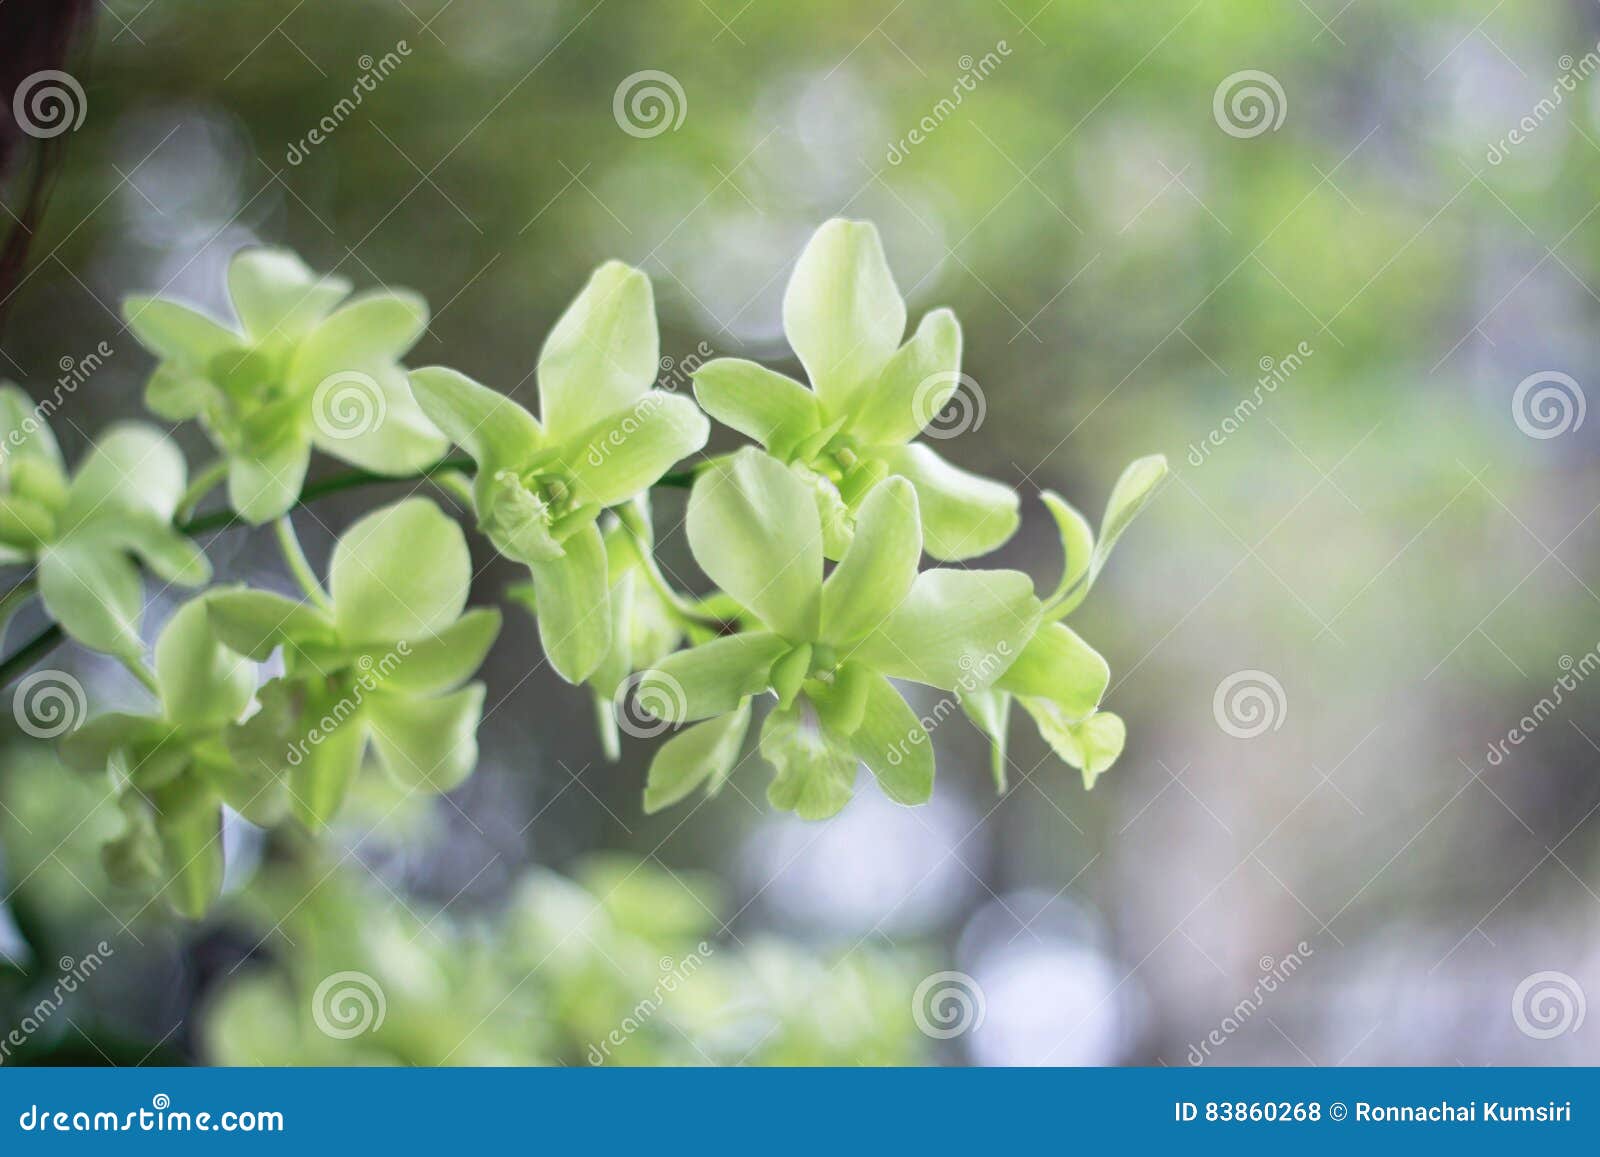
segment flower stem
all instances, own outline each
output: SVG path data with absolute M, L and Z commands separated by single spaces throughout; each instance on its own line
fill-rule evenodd
M 181 497 L 175 517 L 180 523 L 192 517 L 197 506 L 228 474 L 228 465 L 226 459 L 218 459 L 197 473 L 192 481 Z
M 325 611 L 331 609 L 331 604 L 305 554 L 296 534 L 290 516 L 286 514 L 275 521 L 275 534 L 286 565 L 308 599 L 314 604 Z

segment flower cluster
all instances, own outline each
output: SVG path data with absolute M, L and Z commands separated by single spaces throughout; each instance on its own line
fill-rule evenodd
M 535 615 L 546 661 L 597 701 L 608 756 L 621 747 L 615 710 L 631 700 L 653 733 L 679 727 L 655 752 L 643 798 L 648 812 L 723 786 L 741 764 L 753 720 L 763 711 L 755 748 L 773 770 L 770 803 L 812 820 L 834 815 L 850 800 L 861 763 L 891 800 L 913 806 L 931 797 L 935 755 L 925 727 L 895 681 L 949 691 L 992 742 L 997 786 L 1004 790 L 1010 708 L 1017 703 L 1088 787 L 1122 752 L 1124 723 L 1099 707 L 1110 677 L 1106 661 L 1062 621 L 1088 594 L 1115 543 L 1166 473 L 1159 455 L 1134 462 L 1115 485 L 1098 533 L 1058 495 L 1044 493 L 1066 554 L 1061 582 L 1045 597 L 1021 571 L 948 566 L 995 550 L 1019 527 L 1019 498 L 1011 487 L 960 470 L 917 439 L 961 384 L 961 330 L 949 310 L 933 310 L 906 339 L 907 311 L 872 225 L 836 219 L 821 227 L 800 256 L 783 300 L 783 326 L 810 386 L 747 360 L 716 359 L 695 368 L 693 397 L 656 386 L 660 335 L 645 273 L 614 261 L 600 267 L 550 332 L 537 361 L 537 413 L 450 368 L 401 366 L 429 316 L 422 300 L 401 291 L 358 294 L 280 250 L 244 250 L 227 274 L 236 324 L 158 297 L 128 301 L 128 326 L 157 359 L 145 401 L 163 419 L 199 421 L 220 455 L 190 483 L 177 447 L 156 429 L 131 424 L 108 431 L 70 477 L 45 423 L 16 388 L 0 388 L 0 564 L 34 568 L 0 604 L 7 614 L 36 589 L 48 614 L 73 640 L 121 660 L 157 701 L 148 712 L 101 714 L 64 740 L 69 763 L 109 773 L 127 824 L 105 853 L 113 873 L 156 876 L 179 912 L 201 914 L 221 889 L 224 807 L 262 825 L 293 820 L 315 831 L 333 822 L 368 762 L 406 791 L 449 792 L 473 771 L 485 691 L 473 678 L 500 630 L 498 610 L 466 608 L 473 572 L 464 531 L 429 498 L 413 495 L 365 515 L 338 538 L 323 583 L 300 550 L 288 513 L 315 495 L 303 485 L 313 448 L 360 468 L 353 482 L 384 476 L 431 482 L 467 506 L 486 541 L 530 575 L 509 594 Z M 211 577 L 189 513 L 225 477 L 231 518 L 272 523 L 301 598 L 232 585 L 203 592 L 173 613 L 145 661 L 139 564 L 164 582 L 203 587 Z M 716 589 L 701 597 L 676 589 L 657 565 L 649 495 L 659 485 L 688 485 L 687 536 L 696 562 Z M 711 417 L 757 444 L 708 458 Z

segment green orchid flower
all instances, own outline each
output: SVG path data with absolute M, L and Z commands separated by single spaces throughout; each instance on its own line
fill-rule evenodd
M 1092 789 L 1098 777 L 1114 764 L 1126 744 L 1126 726 L 1119 716 L 1097 709 L 1105 684 L 1091 697 L 1089 682 L 1080 686 L 1078 696 L 1063 695 L 1060 686 L 1026 680 L 1027 668 L 1010 672 L 1005 683 L 964 699 L 962 707 L 991 741 L 992 767 L 998 792 L 1006 790 L 1006 749 L 1010 710 L 1013 699 L 1033 718 L 1042 737 L 1062 760 L 1082 773 L 1085 789 Z M 1041 638 L 1064 652 L 1077 648 L 1083 641 L 1060 621 L 1080 605 L 1099 575 L 1116 542 L 1153 495 L 1169 469 L 1164 455 L 1153 455 L 1136 460 L 1125 469 L 1114 486 L 1104 514 L 1098 544 L 1087 520 L 1060 496 L 1047 490 L 1040 496 L 1056 522 L 1062 542 L 1064 558 L 1063 574 L 1042 613 Z
M 369 741 L 380 765 L 403 788 L 443 793 L 461 784 L 477 762 L 476 732 L 486 691 L 482 683 L 463 684 L 479 666 L 500 629 L 497 609 L 464 610 L 473 573 L 467 544 L 459 526 L 428 499 L 409 498 L 364 516 L 337 540 L 329 566 L 329 594 L 299 602 L 269 592 L 240 588 L 217 590 L 206 599 L 212 626 L 224 644 L 259 662 L 282 647 L 285 674 L 260 689 L 261 709 L 229 733 L 230 748 L 243 766 L 260 765 L 287 776 L 292 813 L 308 827 L 319 829 L 335 817 L 360 769 Z
M 91 719 L 61 742 L 63 761 L 81 770 L 108 772 L 126 822 L 124 834 L 104 847 L 102 858 L 109 876 L 121 882 L 161 879 L 165 896 L 176 911 L 192 919 L 201 915 L 220 893 L 224 870 L 221 828 L 223 803 L 254 822 L 266 824 L 281 818 L 285 798 L 281 779 L 267 771 L 237 765 L 226 742 L 226 729 L 246 711 L 256 686 L 256 665 L 221 644 L 212 633 L 206 608 L 207 595 L 184 603 L 163 629 L 155 646 L 154 665 L 160 712 L 150 715 L 111 713 Z
M 659 340 L 651 286 L 645 274 L 616 261 L 599 268 L 556 324 L 543 346 L 536 369 L 542 422 L 508 398 L 442 366 L 418 370 L 411 375 L 412 390 L 426 415 L 477 462 L 474 496 L 479 527 L 503 555 L 530 567 L 542 644 L 552 667 L 569 682 L 580 683 L 594 673 L 612 648 L 607 555 L 597 515 L 648 491 L 675 463 L 705 446 L 710 424 L 690 399 L 653 387 L 658 368 Z
M 907 313 L 873 224 L 837 219 L 825 223 L 809 241 L 790 279 L 783 301 L 783 327 L 809 378 L 811 388 L 748 360 L 718 359 L 699 367 L 694 375 L 696 397 L 710 416 L 758 441 L 770 453 L 793 466 L 814 487 L 825 530 L 827 558 L 841 558 L 860 505 L 878 480 L 891 474 L 908 479 L 917 490 L 924 544 L 931 557 L 954 561 L 989 553 L 1009 538 L 1019 525 L 1018 497 L 1011 488 L 960 470 L 915 437 L 944 409 L 959 388 L 962 339 L 959 323 L 947 308 L 930 312 L 902 346 Z
M 778 770 L 767 794 L 771 804 L 809 819 L 834 815 L 851 799 L 858 760 L 866 764 L 889 799 L 910 806 L 931 797 L 935 761 L 924 724 L 888 679 L 893 676 L 963 696 L 1002 683 L 1020 666 L 1019 689 L 1038 690 L 1053 682 L 1077 696 L 1089 659 L 1050 636 L 1034 639 L 1043 609 L 1026 574 L 1007 570 L 934 569 L 917 573 L 924 542 L 917 490 L 907 479 L 892 477 L 880 481 L 861 503 L 854 540 L 824 580 L 823 528 L 810 488 L 794 472 L 767 454 L 748 447 L 702 471 L 688 504 L 687 533 L 695 558 L 709 577 L 741 607 L 751 628 L 675 653 L 642 674 L 637 691 L 642 707 L 673 724 L 700 721 L 662 745 L 651 765 L 644 807 L 651 813 L 678 801 L 704 783 L 712 794 L 720 789 L 738 758 L 751 716 L 751 697 L 771 690 L 778 701 L 761 728 L 760 752 Z
M 136 559 L 166 582 L 194 588 L 209 581 L 211 568 L 203 552 L 170 524 L 185 488 L 186 472 L 182 454 L 157 429 L 140 424 L 120 424 L 107 431 L 68 480 L 54 436 L 27 396 L 13 385 L 0 386 L 0 565 L 35 563 L 38 590 L 47 611 L 70 636 L 88 647 L 132 661 L 144 652 L 138 629 L 145 599 Z
M 426 329 L 429 311 L 423 299 L 409 292 L 376 291 L 348 298 L 352 286 L 342 278 L 314 275 L 296 255 L 279 249 L 249 248 L 235 255 L 228 270 L 228 290 L 240 326 L 236 330 L 178 302 L 158 297 L 130 297 L 123 305 L 124 318 L 136 338 L 159 359 L 144 395 L 149 410 L 170 421 L 198 419 L 227 460 L 229 498 L 235 512 L 257 525 L 286 513 L 301 490 L 313 447 L 355 466 L 386 475 L 412 474 L 440 458 L 446 444 L 411 399 L 400 360 Z

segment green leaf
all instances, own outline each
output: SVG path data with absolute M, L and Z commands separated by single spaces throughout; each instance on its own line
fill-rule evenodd
M 794 642 L 813 641 L 818 635 L 823 560 L 821 528 L 812 494 L 802 480 L 777 460 L 752 448 L 747 448 L 701 472 L 694 485 L 687 508 L 687 534 L 696 559 L 709 578 L 778 633 Z
M 433 635 L 457 620 L 465 605 L 472 574 L 469 550 L 459 526 L 429 500 L 415 496 L 370 513 L 345 531 L 335 546 L 329 568 L 329 587 L 340 637 L 349 643 L 412 639 Z
M 1126 468 L 1114 486 L 1102 520 L 1100 538 L 1095 548 L 1090 567 L 1076 588 L 1071 590 L 1051 607 L 1049 613 L 1054 619 L 1064 616 L 1079 606 L 1092 587 L 1118 539 L 1153 496 L 1157 487 L 1168 471 L 1168 465 L 1164 455 L 1156 454 L 1137 459 Z
M 1096 709 L 1109 683 L 1109 668 L 1104 658 L 1071 629 L 1059 622 L 1047 622 L 1042 625 L 994 685 L 1021 696 L 1046 699 L 1056 704 L 1066 719 L 1083 719 Z
M 1043 491 L 1040 496 L 1056 523 L 1061 541 L 1063 553 L 1063 573 L 1052 597 L 1052 602 L 1067 594 L 1088 572 L 1092 560 L 1094 545 L 1093 532 L 1084 516 L 1058 495 L 1050 491 Z
M 634 692 L 642 708 L 656 718 L 675 724 L 721 715 L 736 709 L 742 699 L 768 689 L 773 664 L 792 647 L 782 638 L 769 632 L 748 632 L 724 637 L 669 655 L 642 674 Z
M 148 350 L 162 360 L 194 369 L 204 368 L 213 358 L 242 350 L 243 344 L 238 334 L 223 324 L 198 311 L 169 300 L 144 296 L 134 296 L 123 300 L 122 315 L 134 337 Z
M 960 386 L 962 331 L 953 313 L 946 308 L 926 314 L 912 338 L 898 349 L 878 378 L 861 389 L 849 430 L 862 441 L 873 444 L 896 445 L 910 441 L 939 414 Z
M 852 750 L 875 776 L 882 792 L 895 802 L 907 806 L 925 803 L 931 798 L 935 771 L 935 760 L 931 741 L 915 713 L 889 681 L 880 675 L 872 675 L 868 681 L 864 712 L 859 726 L 850 739 Z
M 817 230 L 800 256 L 785 292 L 782 311 L 785 332 L 829 414 L 840 415 L 851 410 L 862 387 L 876 378 L 899 346 L 906 324 L 906 307 L 896 286 L 875 227 L 869 223 L 834 218 Z
M 425 698 L 384 692 L 370 695 L 364 703 L 364 713 L 379 760 L 394 781 L 402 787 L 444 793 L 454 789 L 470 775 L 477 761 L 476 731 L 482 712 L 486 687 L 475 682 L 443 697 Z
M 49 510 L 37 503 L 11 495 L 0 495 L 0 543 L 29 555 L 55 536 L 56 522 Z
M 227 276 L 230 298 L 244 328 L 255 342 L 297 342 L 351 291 L 347 280 L 331 276 L 317 277 L 296 254 L 282 249 L 252 247 L 240 250 L 231 260 Z
M 992 688 L 963 694 L 961 701 L 964 712 L 990 740 L 991 756 L 991 769 L 997 793 L 1003 794 L 1006 790 L 1008 775 L 1008 726 L 1012 698 L 1009 693 Z
M 629 408 L 613 413 L 570 440 L 564 448 L 563 458 L 575 482 L 578 501 L 605 506 L 617 505 L 648 489 L 678 461 L 703 448 L 709 435 L 709 423 L 691 399 L 659 390 L 649 390 Z
M 898 608 L 847 656 L 888 675 L 951 690 L 971 691 L 989 686 L 1011 664 L 1034 633 L 1041 607 L 1032 592 L 1032 581 L 1019 571 L 934 569 L 921 573 Z
M 894 611 L 912 588 L 922 551 L 922 541 L 916 492 L 907 480 L 891 477 L 878 484 L 867 497 L 857 517 L 856 531 L 851 545 L 824 584 L 822 594 L 822 639 L 834 645 L 847 646 L 863 637 Z
M 112 516 L 123 510 L 144 511 L 164 522 L 170 520 L 185 489 L 185 463 L 176 445 L 156 428 L 140 424 L 120 424 L 111 428 L 96 444 L 77 471 L 67 491 L 67 507 L 62 519 L 64 527 L 75 526 L 97 516 Z
M 793 811 L 804 820 L 826 819 L 836 814 L 851 800 L 858 759 L 847 741 L 824 729 L 812 705 L 803 696 L 789 707 L 771 711 L 764 722 L 759 743 L 760 753 L 777 771 L 768 789 L 768 801 L 777 809 Z
M 239 587 L 215 589 L 205 596 L 204 601 L 212 627 L 220 641 L 230 649 L 258 662 L 264 662 L 277 647 L 287 642 L 312 643 L 324 646 L 334 646 L 337 636 L 332 620 L 309 602 L 298 602 L 273 593 Z
M 250 704 L 256 685 L 255 665 L 221 644 L 213 631 L 204 596 L 188 601 L 173 614 L 158 637 L 154 652 L 155 673 L 166 717 L 174 722 L 201 726 L 233 722 Z
M 137 632 L 143 604 L 142 584 L 135 566 L 122 554 L 91 542 L 69 540 L 47 547 L 40 555 L 38 571 L 39 593 L 47 611 L 73 639 L 94 650 L 130 658 L 141 656 L 144 647 Z
M 646 814 L 654 814 L 681 801 L 703 782 L 719 787 L 735 766 L 751 720 L 749 700 L 745 700 L 733 711 L 690 727 L 669 739 L 657 750 L 650 765 L 643 806 Z
M 469 453 L 480 467 L 480 481 L 500 469 L 520 469 L 543 444 L 543 429 L 530 413 L 511 399 L 449 368 L 436 366 L 412 371 L 410 381 L 414 397 L 426 416 L 451 440 Z
M 537 370 L 542 419 L 552 438 L 561 442 L 635 402 L 652 385 L 658 372 L 659 340 L 651 282 L 642 272 L 614 260 L 600 267 L 554 326 L 540 354 Z
M 801 442 L 821 428 L 821 409 L 816 395 L 803 384 L 751 361 L 723 357 L 701 365 L 693 374 L 695 396 L 704 410 L 719 422 L 758 441 L 778 458 L 788 459 Z
M 291 434 L 269 448 L 251 453 L 240 453 L 229 457 L 228 489 L 230 505 L 248 523 L 259 525 L 281 516 L 294 505 L 300 493 L 309 464 L 311 448 L 304 435 Z
M 909 479 L 918 491 L 925 550 L 936 559 L 957 561 L 989 553 L 1010 538 L 1020 523 L 1018 495 L 1007 486 L 954 467 L 924 444 L 917 443 L 881 450 L 880 455 L 892 472 Z
M 354 662 L 358 670 L 386 690 L 411 694 L 435 694 L 453 689 L 467 679 L 477 670 L 496 638 L 501 624 L 501 614 L 496 608 L 480 608 L 466 613 L 458 620 L 435 635 L 385 646 L 361 649 L 355 653 Z
M 576 684 L 588 678 L 605 658 L 611 646 L 611 624 L 605 548 L 599 528 L 592 523 L 566 540 L 564 557 L 530 563 L 541 643 L 552 668 L 566 681 Z

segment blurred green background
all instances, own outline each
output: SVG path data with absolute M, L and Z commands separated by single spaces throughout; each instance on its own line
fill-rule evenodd
M 1074 623 L 1108 657 L 1129 747 L 1093 793 L 1019 726 L 1008 793 L 994 797 L 981 736 L 959 719 L 939 728 L 936 800 L 906 811 L 865 789 L 836 821 L 814 826 L 769 814 L 756 761 L 715 801 L 646 818 L 638 807 L 650 743 L 603 763 L 584 693 L 537 667 L 534 623 L 513 611 L 486 670 L 490 693 L 479 772 L 449 799 L 400 807 L 375 796 L 320 850 L 233 825 L 231 897 L 197 927 L 103 884 L 94 848 L 115 823 L 101 791 L 17 736 L 0 755 L 6 909 L 0 1028 L 22 1021 L 65 967 L 106 941 L 115 955 L 8 1060 L 138 1063 L 590 1063 L 588 1052 L 706 942 L 706 964 L 604 1059 L 626 1063 L 1600 1063 L 1600 1021 L 1581 1023 L 1585 991 L 1600 994 L 1600 691 L 1577 676 L 1600 643 L 1598 418 L 1584 421 L 1600 306 L 1600 11 L 1587 3 L 987 0 L 624 3 L 108 0 L 77 75 L 88 99 L 7 328 L 3 371 L 40 397 L 102 341 L 113 350 L 54 421 L 69 459 L 109 420 L 136 415 L 148 362 L 118 319 L 122 294 L 160 289 L 218 311 L 228 255 L 256 240 L 295 246 L 314 268 L 425 293 L 435 320 L 410 362 L 450 364 L 529 403 L 541 338 L 593 266 L 615 256 L 654 278 L 666 357 L 754 356 L 793 373 L 778 317 L 787 271 L 812 228 L 835 214 L 876 221 L 913 317 L 945 304 L 960 316 L 982 421 L 938 448 L 954 461 L 1020 488 L 1026 525 L 991 561 L 1054 582 L 1060 550 L 1037 491 L 1053 488 L 1094 514 L 1126 460 L 1162 450 L 1174 471 Z M 313 1022 L 317 988 L 343 970 L 378 978 L 388 999 L 384 1026 L 346 1039 Z M 231 531 L 209 544 L 220 577 L 291 589 L 263 536 Z M 102 708 L 139 701 L 138 686 L 89 654 L 57 652 Z M 379 491 L 320 504 L 299 523 L 314 560 Z M 912 1009 L 957 971 L 971 1012 L 952 1036 Z M 657 503 L 667 569 L 693 583 L 678 495 Z M 523 577 L 477 542 L 477 603 Z M 641 83 L 665 93 L 667 124 L 628 102 Z

